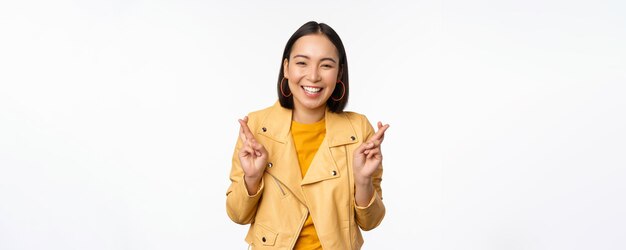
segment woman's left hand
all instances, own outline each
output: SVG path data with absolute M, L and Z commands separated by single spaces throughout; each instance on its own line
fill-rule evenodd
M 354 158 L 353 163 L 355 182 L 358 183 L 369 183 L 373 174 L 379 167 L 382 161 L 382 155 L 380 146 L 383 141 L 385 131 L 389 128 L 389 124 L 384 125 L 380 122 L 377 123 L 378 131 L 366 142 L 361 144 L 354 152 Z

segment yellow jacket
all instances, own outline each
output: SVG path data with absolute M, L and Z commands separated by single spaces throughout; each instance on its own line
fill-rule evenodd
M 374 129 L 364 115 L 352 112 L 345 112 L 338 114 L 326 110 L 326 135 L 304 178 L 301 177 L 298 160 L 290 130 L 292 110 L 283 108 L 277 101 L 272 107 L 250 113 L 248 117 L 248 126 L 258 142 L 262 143 L 269 153 L 268 163 L 257 194 L 249 196 L 243 179 L 243 173 L 238 156 L 242 141 L 238 139 L 232 159 L 232 168 L 230 174 L 231 184 L 227 192 L 227 214 L 236 224 L 252 224 L 245 239 L 254 249 L 292 249 L 298 237 L 304 222 L 310 212 L 323 249 L 360 249 L 363 243 L 363 239 L 360 230 L 370 230 L 379 225 L 385 214 L 381 187 L 382 165 L 373 177 L 373 184 L 376 191 L 367 207 L 358 207 L 355 202 L 354 178 L 352 164 L 354 150 L 374 134 Z

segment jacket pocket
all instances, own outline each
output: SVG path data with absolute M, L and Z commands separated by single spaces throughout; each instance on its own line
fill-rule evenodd
M 286 193 L 281 185 L 280 181 L 275 177 L 272 175 L 270 175 L 273 179 L 275 181 L 276 185 L 282 194 L 282 197 L 285 197 L 286 195 Z
M 255 224 L 255 234 L 257 239 L 259 243 L 265 246 L 273 246 L 275 243 L 278 234 L 274 231 L 265 226 L 264 226 L 260 224 Z

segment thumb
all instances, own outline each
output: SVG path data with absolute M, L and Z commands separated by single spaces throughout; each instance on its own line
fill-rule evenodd
M 363 143 L 356 149 L 355 150 L 355 154 L 364 154 L 365 152 L 368 148 L 368 143 Z
M 252 147 L 255 151 L 261 153 L 256 155 L 260 156 L 260 154 L 266 154 L 266 151 L 264 147 L 261 143 L 259 143 L 255 140 L 253 140 L 252 143 Z

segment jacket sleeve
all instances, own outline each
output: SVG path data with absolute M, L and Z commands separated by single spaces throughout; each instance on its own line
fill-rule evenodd
M 238 157 L 239 150 L 243 144 L 239 138 L 237 138 L 237 142 L 235 148 L 232 158 L 232 165 L 230 173 L 230 177 L 231 183 L 226 193 L 227 196 L 226 203 L 227 214 L 233 222 L 240 224 L 248 224 L 252 222 L 256 213 L 259 200 L 264 189 L 264 182 L 262 179 L 261 181 L 259 189 L 256 194 L 250 195 L 248 193 L 244 179 L 244 173 Z M 252 125 L 250 130 L 254 131 Z M 249 126 L 252 124 L 249 119 Z
M 377 227 L 382 221 L 385 215 L 385 207 L 382 201 L 382 190 L 381 186 L 383 169 L 382 162 L 377 171 L 375 171 L 372 177 L 372 181 L 374 189 L 374 193 L 368 205 L 364 207 L 361 207 L 355 204 L 355 214 L 357 223 L 362 230 L 368 231 Z M 374 130 L 367 118 L 363 116 L 362 127 L 365 136 L 362 138 L 366 138 L 364 142 L 368 141 L 374 134 Z

